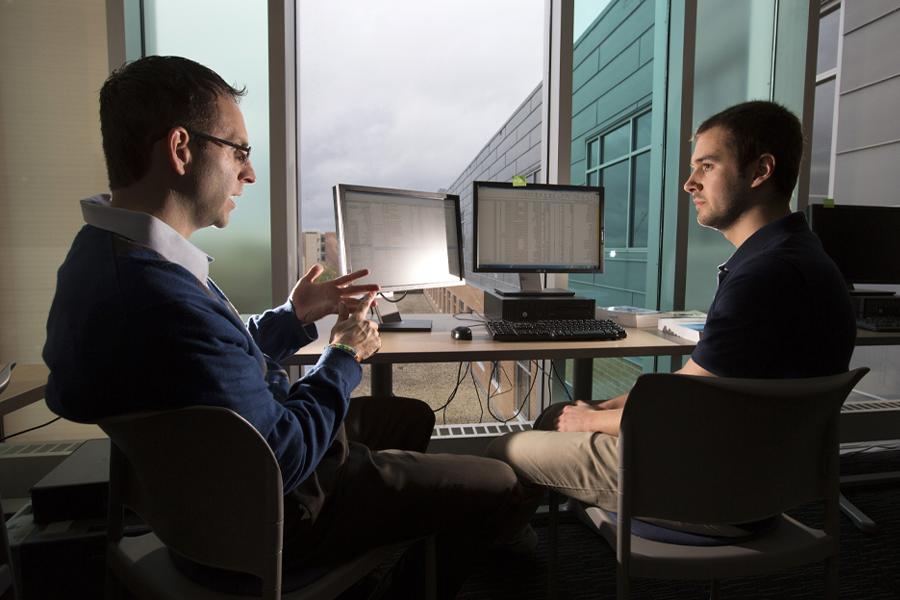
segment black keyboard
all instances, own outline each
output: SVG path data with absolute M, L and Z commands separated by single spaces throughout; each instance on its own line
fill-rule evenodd
M 486 328 L 494 341 L 586 341 L 591 340 L 608 341 L 626 338 L 626 332 L 622 327 L 609 320 L 582 319 L 560 320 L 512 321 L 498 320 L 486 321 Z
M 900 316 L 874 316 L 874 317 L 857 318 L 857 327 L 863 329 L 884 332 L 900 332 Z

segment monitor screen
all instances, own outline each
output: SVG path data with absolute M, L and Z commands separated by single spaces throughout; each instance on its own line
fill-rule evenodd
M 344 274 L 367 267 L 371 273 L 359 282 L 380 284 L 382 291 L 399 291 L 458 285 L 464 284 L 461 267 L 460 214 L 459 197 L 449 194 L 338 184 L 334 189 L 335 209 L 341 273 Z
M 475 182 L 473 186 L 474 272 L 557 273 L 602 272 L 603 266 L 603 188 L 596 187 L 538 184 L 515 186 L 509 183 L 491 182 Z
M 900 206 L 854 206 L 838 205 L 829 207 L 817 204 L 808 206 L 807 213 L 811 229 L 819 237 L 826 252 L 837 265 L 848 284 L 900 284 Z

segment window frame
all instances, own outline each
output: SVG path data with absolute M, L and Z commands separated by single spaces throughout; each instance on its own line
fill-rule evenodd
M 634 173 L 635 161 L 638 157 L 651 151 L 652 145 L 650 140 L 643 146 L 635 148 L 637 135 L 637 120 L 648 115 L 652 120 L 652 105 L 645 105 L 614 124 L 599 131 L 594 135 L 585 139 L 585 146 L 586 166 L 584 180 L 588 185 L 600 185 L 603 170 L 627 161 L 628 170 L 627 191 L 625 245 L 617 248 L 647 250 L 648 244 L 641 246 L 634 245 L 635 232 L 632 227 L 635 207 L 634 190 Z M 619 129 L 628 124 L 628 149 L 626 153 L 606 161 L 602 154 L 602 141 L 603 137 Z M 590 148 L 593 142 L 597 142 L 597 148 L 601 150 L 600 163 L 592 167 Z M 595 181 L 591 180 L 592 175 L 597 177 Z

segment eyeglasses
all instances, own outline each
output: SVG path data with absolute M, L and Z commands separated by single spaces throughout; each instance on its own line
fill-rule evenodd
M 249 145 L 239 144 L 238 143 L 186 128 L 189 134 L 212 142 L 225 145 L 233 148 L 238 151 L 237 158 L 241 163 L 246 163 L 249 159 L 251 151 L 251 147 Z

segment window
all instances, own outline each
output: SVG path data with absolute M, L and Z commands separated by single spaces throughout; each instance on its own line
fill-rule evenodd
M 834 138 L 833 131 L 837 94 L 837 83 L 839 67 L 840 25 L 841 8 L 839 4 L 829 12 L 825 12 L 820 16 L 817 55 L 815 102 L 813 121 L 813 130 L 810 147 L 810 183 L 809 192 L 811 200 L 818 200 L 832 195 L 833 191 L 830 184 L 832 160 L 834 152 Z
M 650 175 L 650 137 L 651 111 L 647 111 L 588 141 L 587 148 L 586 182 L 590 185 L 602 185 L 604 189 L 604 213 L 605 247 L 646 248 L 648 239 L 649 187 Z
M 226 292 L 237 309 L 243 313 L 257 313 L 272 307 L 271 241 L 270 236 L 269 117 L 268 42 L 267 12 L 264 6 L 250 11 L 241 3 L 210 0 L 181 3 L 146 0 L 141 3 L 145 54 L 176 55 L 188 57 L 215 70 L 227 82 L 239 88 L 246 86 L 247 94 L 240 103 L 253 150 L 252 162 L 258 178 L 255 184 L 246 186 L 226 229 L 207 228 L 196 232 L 190 241 L 217 259 L 210 266 L 210 275 Z M 210 19 L 209 14 L 215 14 L 217 19 Z

